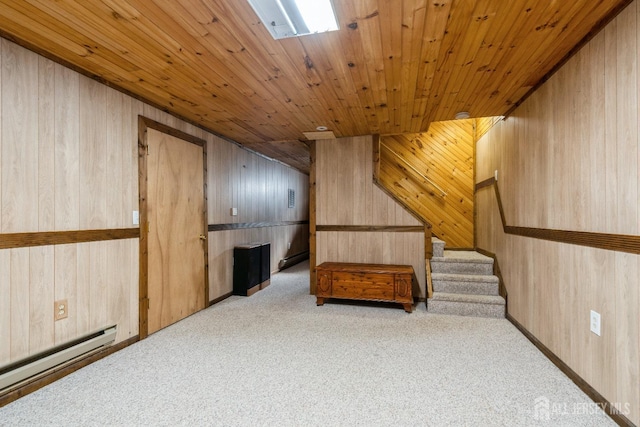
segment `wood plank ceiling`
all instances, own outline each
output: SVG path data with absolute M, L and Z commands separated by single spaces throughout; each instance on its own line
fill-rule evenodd
M 341 29 L 336 32 L 274 41 L 245 0 L 0 0 L 0 35 L 59 60 L 163 108 L 202 127 L 303 170 L 308 170 L 308 151 L 302 133 L 324 124 L 339 137 L 369 134 L 398 134 L 426 132 L 432 121 L 451 120 L 457 111 L 469 111 L 472 117 L 504 115 L 587 35 L 631 1 L 627 0 L 511 0 L 333 0 Z

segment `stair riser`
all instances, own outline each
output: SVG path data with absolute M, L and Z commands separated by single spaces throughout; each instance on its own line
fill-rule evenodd
M 444 257 L 444 248 L 445 244 L 443 243 L 434 242 L 432 246 L 433 254 L 434 257 Z
M 427 311 L 430 313 L 451 315 L 468 316 L 482 317 L 501 318 L 505 318 L 505 309 L 504 305 L 492 304 L 480 304 L 465 302 L 441 301 L 436 301 L 428 300 Z
M 497 283 L 469 282 L 447 281 L 433 280 L 433 290 L 436 292 L 465 294 L 490 295 L 499 295 L 499 287 Z
M 479 275 L 493 275 L 493 265 L 489 263 L 467 263 L 432 261 L 431 264 L 433 274 L 434 273 L 462 274 Z

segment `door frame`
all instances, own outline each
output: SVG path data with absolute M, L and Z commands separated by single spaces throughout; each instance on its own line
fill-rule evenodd
M 148 196 L 147 188 L 148 172 L 147 168 L 148 138 L 148 129 L 150 128 L 196 145 L 202 147 L 203 153 L 203 178 L 204 222 L 202 226 L 203 233 L 207 236 L 204 247 L 204 309 L 209 303 L 208 256 L 208 225 L 207 172 L 207 146 L 206 141 L 143 116 L 138 115 L 138 164 L 139 198 L 140 229 L 139 250 L 139 340 L 148 337 L 148 312 L 149 306 L 148 283 L 148 235 L 149 229 L 147 200 Z

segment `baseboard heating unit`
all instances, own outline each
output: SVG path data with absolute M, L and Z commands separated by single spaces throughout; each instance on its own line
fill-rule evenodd
M 16 362 L 0 367 L 0 391 L 20 382 L 63 364 L 85 354 L 104 346 L 109 345 L 114 342 L 116 335 L 116 326 L 114 325 L 100 330 L 67 343 L 55 347 L 51 349 Z
M 281 259 L 278 265 L 280 271 L 281 271 L 296 264 L 309 258 L 310 251 L 304 251 L 304 252 Z

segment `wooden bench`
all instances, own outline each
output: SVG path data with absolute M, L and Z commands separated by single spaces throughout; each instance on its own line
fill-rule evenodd
M 396 265 L 349 263 L 327 262 L 317 266 L 317 284 L 316 289 L 317 305 L 322 306 L 327 298 L 363 300 L 401 303 L 407 313 L 412 313 L 413 304 L 412 289 L 413 283 L 417 283 L 413 267 L 409 265 Z

